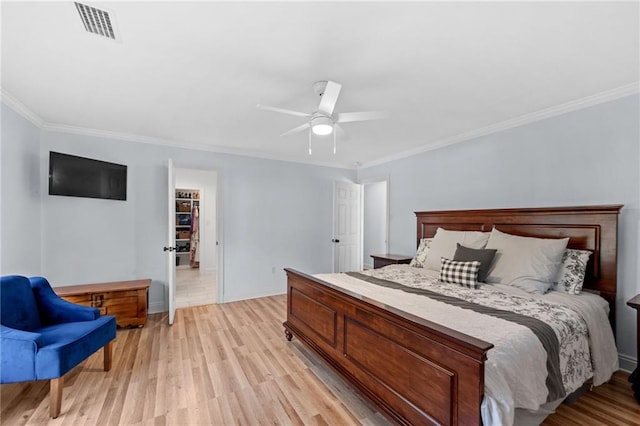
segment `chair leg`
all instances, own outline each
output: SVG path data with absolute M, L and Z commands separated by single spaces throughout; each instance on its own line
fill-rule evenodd
M 104 371 L 108 371 L 111 369 L 112 359 L 112 345 L 113 341 L 111 341 L 105 345 L 103 349 L 104 351 Z
M 52 418 L 56 418 L 60 415 L 64 383 L 64 376 L 50 380 L 50 415 Z M 104 346 L 104 371 L 108 371 L 111 369 L 112 359 L 112 340 Z
M 64 376 L 56 378 L 50 380 L 50 416 L 53 418 L 57 418 L 60 413 L 64 382 Z

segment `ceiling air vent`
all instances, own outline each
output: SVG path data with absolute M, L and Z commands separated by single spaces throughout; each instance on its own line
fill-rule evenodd
M 115 40 L 115 35 L 111 19 L 108 12 L 97 8 L 76 2 L 75 3 L 76 9 L 77 9 L 86 30 L 88 32 Z

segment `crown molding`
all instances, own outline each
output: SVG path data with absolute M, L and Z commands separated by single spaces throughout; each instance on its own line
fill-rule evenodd
M 364 169 L 448 146 L 549 118 L 611 101 L 635 94 L 640 93 L 640 82 L 635 82 L 614 89 L 602 92 L 508 120 L 447 138 L 413 149 L 405 151 L 362 164 L 348 164 L 340 163 L 307 161 L 295 158 L 280 157 L 275 155 L 257 151 L 238 149 L 150 137 L 132 134 L 80 127 L 46 122 L 3 88 L 0 88 L 3 103 L 42 130 L 150 144 L 225 154 L 319 166 L 352 170 Z
M 114 139 L 117 140 L 137 142 L 141 143 L 174 146 L 182 147 L 180 142 L 145 136 L 97 129 L 45 122 L 42 126 L 42 129 L 47 131 L 72 134 L 102 138 Z
M 43 119 L 36 114 L 10 94 L 4 88 L 0 88 L 0 94 L 3 103 L 9 107 L 21 116 L 26 119 L 39 128 L 42 128 L 45 123 Z
M 72 134 L 102 138 L 111 139 L 178 148 L 239 156 L 297 163 L 325 167 L 347 169 L 355 170 L 355 167 L 339 163 L 308 161 L 297 159 L 284 157 L 257 151 L 240 149 L 189 142 L 150 137 L 132 134 L 58 124 L 49 123 L 45 123 L 40 127 L 46 131 Z
M 383 164 L 415 155 L 445 147 L 451 145 L 524 125 L 567 113 L 587 108 L 593 106 L 636 94 L 640 92 L 640 82 L 635 82 L 630 84 L 551 107 L 481 128 L 436 141 L 415 149 L 405 151 L 363 164 L 358 169 L 362 169 Z
M 289 162 L 333 168 L 356 170 L 355 166 L 341 163 L 309 161 L 291 158 L 285 158 L 262 152 L 224 147 L 157 138 L 125 133 L 60 124 L 46 122 L 3 88 L 0 88 L 1 102 L 29 121 L 41 130 L 119 140 L 186 149 L 263 159 Z

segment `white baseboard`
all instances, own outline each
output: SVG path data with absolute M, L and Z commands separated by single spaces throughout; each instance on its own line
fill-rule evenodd
M 286 294 L 286 288 L 284 291 L 281 289 L 271 289 L 259 294 L 250 295 L 231 299 L 224 299 L 226 300 L 216 302 L 216 303 L 223 304 L 235 302 L 245 300 L 249 300 L 257 298 L 267 297 Z
M 369 264 L 365 263 L 363 266 L 364 269 L 373 269 L 374 267 L 373 263 Z
M 635 358 L 626 355 L 620 354 L 619 355 L 619 361 L 620 369 L 629 373 L 630 373 L 637 368 L 638 364 L 638 360 Z
M 150 303 L 148 307 L 148 312 L 149 314 L 165 312 L 167 311 L 164 302 L 153 302 L 155 303 Z

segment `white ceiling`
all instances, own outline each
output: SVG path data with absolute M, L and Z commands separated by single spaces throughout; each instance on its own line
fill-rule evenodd
M 289 160 L 352 167 L 357 162 L 365 166 L 594 103 L 637 92 L 639 76 L 639 2 L 406 2 L 86 2 L 112 12 L 120 40 L 116 42 L 86 33 L 72 2 L 2 2 L 2 91 L 8 103 L 36 114 L 46 128 Z M 312 113 L 320 101 L 311 88 L 314 81 L 328 79 L 344 85 L 335 111 L 387 110 L 391 117 L 384 121 L 343 124 L 350 140 L 338 141 L 338 154 L 331 154 L 332 137 L 317 138 L 312 157 L 307 154 L 307 132 L 281 137 L 281 133 L 303 123 L 305 119 L 256 109 L 258 103 Z

